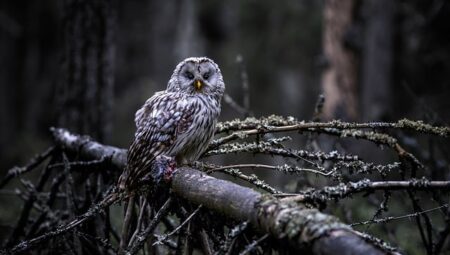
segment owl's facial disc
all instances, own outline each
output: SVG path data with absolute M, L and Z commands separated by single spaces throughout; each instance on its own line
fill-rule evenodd
M 204 94 L 209 94 L 214 92 L 216 88 L 218 80 L 219 79 L 215 64 L 213 62 L 204 60 L 200 61 L 195 60 L 185 62 L 178 72 L 177 80 L 180 90 L 189 94 L 195 94 L 199 93 Z

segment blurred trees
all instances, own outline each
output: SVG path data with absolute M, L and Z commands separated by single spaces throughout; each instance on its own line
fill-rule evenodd
M 434 124 L 449 124 L 450 66 L 450 3 L 444 0 L 403 0 L 289 1 L 281 3 L 274 1 L 214 1 L 198 0 L 179 1 L 49 0 L 0 1 L 0 138 L 0 172 L 24 160 L 50 143 L 48 126 L 61 125 L 122 147 L 127 147 L 134 131 L 133 119 L 135 110 L 153 93 L 164 88 L 175 64 L 188 55 L 206 55 L 217 61 L 221 67 L 227 84 L 227 93 L 238 102 L 243 102 L 241 66 L 235 62 L 238 55 L 243 57 L 247 71 L 251 98 L 250 107 L 256 116 L 271 114 L 293 115 L 301 119 L 310 119 L 318 95 L 322 91 L 326 93 L 325 110 L 330 118 L 334 117 L 364 120 L 391 120 L 406 117 L 425 120 Z M 449 147 L 447 142 L 422 139 L 415 140 L 404 134 L 398 138 L 433 166 L 433 176 L 443 179 L 448 178 Z M 242 116 L 225 103 L 221 118 L 225 120 Z M 15 210 L 4 212 L 0 225 L 7 225 Z M 338 149 L 356 150 L 354 145 L 348 146 L 338 145 Z M 385 159 L 373 157 L 370 147 L 365 154 L 376 161 Z M 331 81 L 331 91 L 320 86 Z M 344 107 L 333 105 L 337 97 Z M 347 83 L 345 92 L 337 83 Z M 1 202 L 8 201 L 9 197 L 1 196 Z M 421 149 L 426 142 L 430 150 Z
M 88 133 L 97 139 L 105 142 L 111 134 L 114 75 L 115 53 L 116 9 L 115 0 L 65 0 L 64 0 L 62 26 L 63 36 L 62 69 L 62 74 L 57 86 L 55 97 L 57 110 L 57 125 L 70 127 L 79 132 Z
M 358 99 L 358 72 L 359 74 L 358 63 L 355 54 L 346 42 L 346 38 L 354 21 L 354 15 L 356 7 L 356 1 L 352 0 L 338 1 L 340 0 L 329 0 L 325 1 L 324 12 L 323 48 L 326 66 L 322 76 L 322 86 L 325 98 L 324 110 L 324 114 L 327 119 L 331 119 L 338 118 L 343 119 L 356 120 L 359 114 Z
M 322 75 L 322 87 L 327 100 L 324 109 L 329 118 L 342 118 L 370 120 L 384 120 L 407 115 L 416 116 L 420 112 L 420 118 L 431 118 L 430 120 L 437 121 L 437 115 L 441 116 L 440 121 L 448 121 L 448 114 L 439 110 L 446 102 L 438 99 L 448 95 L 448 74 L 450 70 L 448 62 L 444 60 L 449 54 L 448 38 L 442 36 L 450 30 L 449 19 L 450 7 L 448 2 L 439 0 L 431 1 L 335 1 L 325 1 L 323 29 L 324 71 Z M 418 97 L 427 96 L 427 101 L 433 104 L 433 110 L 417 102 Z

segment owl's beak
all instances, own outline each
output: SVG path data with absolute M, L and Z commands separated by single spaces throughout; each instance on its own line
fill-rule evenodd
M 194 82 L 194 86 L 197 91 L 199 91 L 203 86 L 203 84 L 201 80 L 195 80 Z

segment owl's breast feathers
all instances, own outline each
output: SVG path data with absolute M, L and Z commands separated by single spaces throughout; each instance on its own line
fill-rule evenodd
M 122 189 L 133 187 L 138 180 L 145 179 L 149 173 L 151 165 L 158 155 L 163 155 L 175 157 L 178 163 L 184 164 L 198 159 L 207 147 L 213 135 L 217 118 L 220 112 L 214 99 L 201 95 L 191 96 L 180 93 L 163 91 L 157 93 L 145 102 L 143 107 L 136 112 L 135 121 L 137 128 L 135 135 L 135 139 L 129 148 L 127 159 L 127 166 L 119 180 L 119 188 Z

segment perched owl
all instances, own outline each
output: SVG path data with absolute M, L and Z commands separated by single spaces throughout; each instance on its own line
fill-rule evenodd
M 157 92 L 150 98 L 145 103 L 136 113 L 135 118 L 137 129 L 134 140 L 129 149 L 127 159 L 127 166 L 119 180 L 119 189 L 124 190 L 132 190 L 139 181 L 153 178 L 151 173 L 152 165 L 157 157 L 169 157 L 174 159 L 179 166 L 197 160 L 207 147 L 214 134 L 215 127 L 221 108 L 221 100 L 225 87 L 220 69 L 217 64 L 207 57 L 192 57 L 186 59 L 177 65 L 168 83 L 166 90 Z

